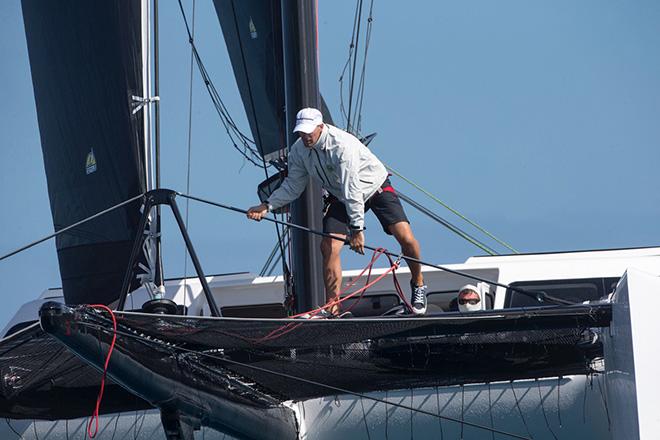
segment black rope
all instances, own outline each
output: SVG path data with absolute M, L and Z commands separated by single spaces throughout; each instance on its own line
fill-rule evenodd
M 385 413 L 385 436 L 386 440 L 388 440 L 388 434 L 389 414 L 389 408 L 386 404 Z M 383 400 L 387 401 L 388 397 L 388 390 L 385 390 L 385 399 Z
M 340 87 L 340 113 L 343 118 L 347 118 L 347 121 L 350 122 L 350 118 L 349 114 L 347 114 L 343 98 L 343 83 L 344 77 L 351 64 L 351 62 L 353 59 L 353 55 L 355 48 L 355 41 L 356 31 L 358 20 L 358 14 L 359 0 L 356 4 L 353 27 L 350 45 L 349 46 L 349 54 L 339 79 Z M 349 82 L 353 82 L 350 76 L 350 69 L 349 72 Z
M 448 267 L 435 264 L 402 254 L 398 254 L 385 250 L 383 253 L 395 258 L 403 258 L 409 261 L 415 262 L 425 266 L 432 267 L 450 273 L 474 280 L 483 282 L 508 289 L 531 297 L 535 299 L 554 302 L 561 304 L 568 304 L 572 305 L 575 303 L 558 298 L 552 297 L 541 292 L 535 292 L 526 290 L 464 272 L 448 268 Z M 341 241 L 347 243 L 347 239 L 342 239 L 330 234 L 319 231 L 303 226 L 267 217 L 263 217 L 264 220 L 307 232 L 319 236 Z M 247 214 L 247 210 L 185 194 L 177 193 L 179 196 L 228 210 L 243 214 Z M 363 245 L 365 249 L 376 251 L 381 249 L 367 245 Z
M 346 394 L 384 404 L 407 410 L 412 410 L 418 413 L 440 418 L 465 425 L 518 439 L 531 440 L 530 438 L 500 430 L 495 430 L 483 425 L 433 413 L 422 409 L 414 408 L 402 404 L 391 402 L 361 393 L 281 372 L 217 356 L 203 351 L 199 351 L 179 346 L 165 346 L 164 342 L 120 330 L 114 331 L 100 325 L 87 322 L 79 322 L 78 324 L 84 327 L 95 328 L 100 328 L 109 334 L 115 334 L 138 340 L 148 346 L 158 346 L 166 349 L 172 352 L 179 351 L 199 355 L 232 365 L 238 366 L 281 377 L 288 379 L 305 383 L 337 392 L 341 394 Z M 104 319 L 109 322 L 108 318 L 102 318 Z
M 440 415 L 441 411 L 440 405 L 439 394 L 439 386 L 435 386 L 436 394 L 436 406 L 437 404 L 438 415 Z M 444 436 L 442 424 L 442 420 L 439 416 L 438 419 L 440 435 L 440 439 L 443 440 Z
M 603 388 L 601 384 L 601 380 L 597 380 L 597 382 L 599 390 L 606 414 L 607 419 L 608 423 L 608 431 L 611 431 L 611 421 L 607 399 L 604 392 L 603 393 Z
M 511 380 L 510 384 L 512 392 L 514 397 L 515 403 L 522 421 L 527 433 L 528 433 L 529 437 L 529 438 L 533 438 L 530 431 L 527 423 L 524 417 L 524 415 L 520 407 L 519 401 L 516 395 L 515 390 L 513 383 Z
M 367 21 L 367 28 L 365 40 L 365 48 L 364 50 L 362 67 L 358 89 L 356 107 L 357 107 L 356 116 L 357 123 L 356 126 L 356 131 L 358 134 L 361 130 L 362 114 L 362 109 L 364 98 L 365 84 L 367 60 L 368 52 L 372 29 L 373 19 L 373 8 L 374 0 L 371 0 L 369 14 Z
M 592 372 L 589 376 L 585 377 L 585 383 L 583 397 L 583 403 L 582 407 L 583 411 L 583 415 L 582 420 L 583 420 L 583 424 L 586 424 L 586 408 L 587 396 L 588 388 L 589 384 L 591 384 L 591 388 L 593 392 L 593 374 Z
M 363 418 L 363 419 L 368 440 L 371 440 L 371 438 L 367 420 L 366 418 L 366 414 L 364 406 L 363 400 L 364 399 L 360 398 L 360 402 L 362 410 Z
M 143 197 L 145 193 L 143 193 L 113 206 L 75 223 L 59 230 L 54 233 L 33 242 L 27 245 L 23 246 L 0 257 L 0 261 L 1 261 L 50 239 L 60 235 L 70 230 L 90 221 L 119 208 L 135 201 Z
M 115 422 L 114 426 L 113 433 L 111 440 L 114 440 L 117 430 L 119 418 L 121 415 L 121 413 L 118 413 L 115 418 Z
M 559 426 L 562 427 L 561 411 L 560 404 L 560 396 L 561 380 L 561 376 L 558 376 L 557 381 L 557 411 L 559 423 Z
M 5 419 L 6 423 L 12 432 L 17 435 L 18 438 L 22 440 L 23 438 L 21 434 L 17 432 L 13 426 L 11 425 L 10 420 L 9 418 L 5 417 Z
M 410 391 L 410 400 L 411 398 L 410 405 L 410 409 L 411 407 L 410 414 L 410 436 L 411 440 L 413 440 L 413 426 L 414 428 L 413 419 L 414 412 L 413 407 L 413 388 L 411 388 Z
M 540 384 L 540 383 L 537 377 L 535 380 L 537 385 L 538 392 L 542 411 L 546 426 L 551 433 L 554 439 L 559 440 L 558 439 L 551 427 L 544 407 L 544 400 L 542 396 Z
M 218 91 L 210 77 L 208 72 L 195 45 L 193 36 L 181 0 L 178 1 L 179 6 L 194 57 L 208 93 L 233 146 L 245 159 L 254 165 L 262 168 L 265 165 L 258 163 L 261 159 L 260 154 L 250 145 L 255 143 L 239 129 L 222 100 Z M 242 149 L 238 146 L 238 142 L 242 144 Z
M 489 415 L 491 428 L 494 428 L 494 424 L 492 408 L 491 391 L 491 383 L 487 381 L 488 391 L 489 412 Z M 491 432 L 491 440 L 495 440 L 494 433 L 495 432 Z
M 366 26 L 367 26 L 366 35 L 364 41 L 364 52 L 362 56 L 362 65 L 360 69 L 359 80 L 356 76 L 356 73 L 359 57 L 358 51 L 360 42 L 363 6 L 363 0 L 357 0 L 355 10 L 353 28 L 349 48 L 348 56 L 339 78 L 340 112 L 342 119 L 346 118 L 346 130 L 359 136 L 361 130 L 362 116 L 362 109 L 364 101 L 364 96 L 366 80 L 366 74 L 367 60 L 373 24 L 373 12 L 374 0 L 370 1 L 369 13 Z M 348 112 L 344 102 L 344 79 L 348 74 Z
M 355 79 L 355 72 L 358 58 L 356 54 L 353 60 L 352 72 L 350 76 L 349 93 L 349 104 L 348 115 L 347 130 L 352 133 L 353 131 L 351 124 L 351 112 L 353 101 L 353 94 Z M 358 12 L 357 21 L 357 26 L 356 37 L 354 45 L 355 52 L 357 53 L 359 44 L 360 29 L 362 12 L 363 0 L 358 0 L 357 8 Z
M 460 439 L 463 440 L 464 436 L 464 423 L 463 425 L 464 419 L 464 384 L 460 384 L 461 392 L 461 420 Z

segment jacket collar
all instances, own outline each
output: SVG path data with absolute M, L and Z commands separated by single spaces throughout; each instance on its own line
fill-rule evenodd
M 328 135 L 328 127 L 325 123 L 324 125 L 321 134 L 319 138 L 316 143 L 311 147 L 314 149 L 321 150 L 325 150 L 326 148 L 326 142 Z

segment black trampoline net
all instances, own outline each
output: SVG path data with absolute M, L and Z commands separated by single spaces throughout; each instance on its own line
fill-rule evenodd
M 188 388 L 209 391 L 227 398 L 261 407 L 272 406 L 283 400 L 298 400 L 350 392 L 363 392 L 593 373 L 594 360 L 602 358 L 603 350 L 598 337 L 599 329 L 609 325 L 611 314 L 609 306 L 576 306 L 478 312 L 467 315 L 448 313 L 436 317 L 329 320 L 279 320 L 170 316 L 117 312 L 118 334 L 116 349 L 136 360 L 144 368 L 174 380 Z M 55 419 L 56 407 L 30 407 L 41 395 L 58 390 L 85 396 L 93 403 L 101 374 L 73 355 L 59 342 L 34 327 L 0 343 L 2 350 L 2 401 L 4 416 L 26 413 Z M 69 323 L 71 332 L 94 333 L 105 344 L 112 338 L 112 323 L 106 314 L 79 306 L 76 310 L 76 322 Z M 116 385 L 110 385 L 116 399 L 103 407 L 106 412 L 147 404 Z M 9 379 L 14 371 L 18 377 L 13 385 Z M 88 413 L 91 406 L 80 403 Z

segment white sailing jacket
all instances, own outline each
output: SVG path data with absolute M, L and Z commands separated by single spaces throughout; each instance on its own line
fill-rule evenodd
M 288 158 L 288 175 L 279 188 L 271 194 L 267 202 L 274 210 L 296 200 L 304 190 L 310 175 L 319 181 L 324 189 L 345 204 L 349 220 L 349 226 L 353 229 L 364 229 L 364 202 L 376 193 L 388 176 L 386 168 L 374 154 L 353 135 L 328 124 L 325 124 L 318 141 L 313 147 L 307 148 L 300 138 L 291 147 Z

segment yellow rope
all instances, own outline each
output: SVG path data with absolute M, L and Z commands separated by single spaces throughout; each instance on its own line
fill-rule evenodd
M 519 252 L 507 243 L 499 239 L 479 225 L 448 205 L 428 191 L 404 176 L 385 163 L 386 168 L 393 174 L 402 179 L 409 184 L 426 195 L 439 204 L 471 225 L 514 253 L 518 254 Z

